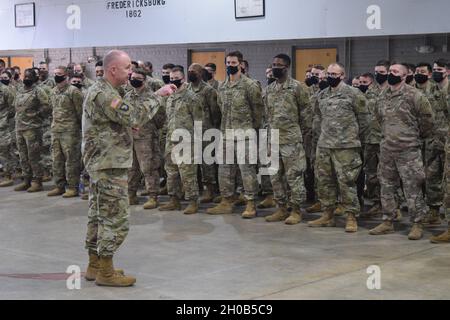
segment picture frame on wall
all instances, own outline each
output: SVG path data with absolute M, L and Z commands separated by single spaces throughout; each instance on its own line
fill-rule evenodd
M 265 0 L 234 0 L 235 6 L 235 18 L 238 19 L 250 18 L 263 17 L 265 16 Z
M 34 2 L 30 3 L 15 4 L 15 26 L 16 28 L 27 27 L 34 27 L 35 25 L 35 3 Z

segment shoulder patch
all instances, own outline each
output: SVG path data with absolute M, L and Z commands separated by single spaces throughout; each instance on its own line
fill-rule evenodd
M 110 105 L 113 109 L 117 109 L 122 103 L 122 100 L 119 98 L 115 98 L 111 101 L 111 105 Z
M 119 109 L 125 112 L 127 112 L 129 109 L 128 105 L 124 104 L 122 104 Z

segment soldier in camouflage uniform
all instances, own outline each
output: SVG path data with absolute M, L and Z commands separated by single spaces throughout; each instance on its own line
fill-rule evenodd
M 425 224 L 441 224 L 439 213 L 444 198 L 443 184 L 445 160 L 445 152 L 444 148 L 447 135 L 449 128 L 448 123 L 449 119 L 448 115 L 446 95 L 439 88 L 436 84 L 430 81 L 432 72 L 432 68 L 430 64 L 422 62 L 417 64 L 415 72 L 415 87 L 426 96 L 432 107 L 435 117 L 435 121 L 433 129 L 433 134 L 429 139 L 425 140 L 424 161 L 426 177 L 426 202 L 430 210 L 422 222 Z
M 79 64 L 75 64 L 73 67 L 73 73 L 78 76 L 81 77 L 84 89 L 89 89 L 89 87 L 93 85 L 95 82 L 87 77 L 85 74 L 85 70 L 84 65 Z
M 241 130 L 245 131 L 260 130 L 262 123 L 262 118 L 264 110 L 261 88 L 255 81 L 241 74 L 240 66 L 242 62 L 242 54 L 239 52 L 230 52 L 226 58 L 227 72 L 229 76 L 219 87 L 219 93 L 218 100 L 222 115 L 221 124 L 222 133 L 224 137 L 223 145 L 224 150 L 227 143 L 226 134 L 227 129 Z M 235 158 L 238 143 L 245 143 L 245 164 L 239 163 L 239 167 L 245 191 L 245 198 L 248 202 L 245 210 L 242 214 L 242 218 L 251 218 L 256 217 L 255 197 L 257 196 L 258 188 L 258 183 L 256 169 L 256 165 L 249 163 L 249 147 L 246 141 L 251 142 L 247 137 L 235 136 L 233 140 Z M 216 207 L 208 209 L 206 213 L 213 214 L 224 214 L 232 212 L 234 203 L 236 165 L 231 164 L 227 164 L 225 159 L 224 164 L 219 165 L 219 185 L 222 197 L 221 202 Z
M 22 191 L 35 192 L 43 190 L 42 184 L 43 170 L 41 160 L 43 119 L 49 118 L 48 114 L 52 111 L 49 105 L 49 99 L 44 89 L 36 85 L 37 79 L 36 73 L 31 69 L 26 69 L 24 79 L 24 86 L 16 95 L 14 104 L 15 108 L 15 112 L 17 145 L 19 152 L 24 182 L 16 187 L 14 191 Z
M 216 90 L 218 90 L 219 84 L 220 84 L 218 80 L 215 79 L 216 72 L 217 68 L 216 64 L 212 63 L 209 63 L 205 65 L 205 69 L 207 72 L 205 73 L 206 77 L 206 79 L 205 79 L 208 83 L 211 86 Z
M 203 117 L 202 123 L 203 133 L 207 130 L 213 128 L 220 129 L 220 125 L 221 115 L 219 107 L 217 103 L 217 91 L 212 87 L 202 80 L 203 67 L 199 64 L 194 63 L 189 67 L 188 74 L 189 83 L 188 85 L 188 89 L 197 95 L 201 102 L 202 103 Z M 203 186 L 206 186 L 206 190 L 200 200 L 200 203 L 209 203 L 213 201 L 215 194 L 218 189 L 218 184 L 216 180 L 217 174 L 217 164 L 211 164 L 209 165 L 204 163 L 200 166 Z M 209 142 L 203 142 L 203 150 L 209 144 Z
M 347 85 L 342 82 L 345 75 L 344 66 L 338 63 L 332 63 L 327 70 L 329 87 L 319 93 L 319 98 L 314 108 L 314 121 L 313 126 L 320 126 L 320 134 L 317 146 L 315 165 L 316 176 L 318 180 L 317 185 L 319 199 L 324 210 L 322 217 L 308 223 L 312 227 L 328 227 L 335 226 L 334 212 L 339 193 L 340 202 L 344 211 L 347 215 L 345 232 L 357 232 L 357 226 L 356 215 L 361 211 L 356 189 L 356 180 L 362 167 L 361 150 L 362 145 L 366 140 L 367 131 L 369 123 L 369 113 L 367 109 L 365 98 L 360 94 L 359 90 Z
M 194 132 L 194 122 L 203 120 L 202 102 L 199 96 L 190 90 L 185 82 L 185 78 L 184 71 L 179 67 L 174 67 L 170 74 L 171 82 L 179 89 L 169 97 L 166 102 L 167 132 L 165 154 L 165 167 L 167 174 L 167 187 L 170 200 L 167 204 L 160 206 L 159 210 L 164 211 L 181 210 L 180 200 L 182 196 L 181 186 L 183 186 L 185 194 L 185 198 L 189 201 L 188 207 L 184 210 L 184 214 L 193 214 L 198 212 L 198 200 L 199 192 L 197 176 L 197 164 L 194 163 L 194 149 L 191 145 L 190 163 L 176 163 L 172 153 L 176 153 L 180 143 L 172 141 L 172 135 L 175 130 L 184 130 L 189 133 L 193 146 Z M 186 140 L 180 142 L 186 144 Z
M 51 129 L 52 133 L 53 174 L 56 187 L 48 193 L 48 196 L 54 196 L 63 195 L 64 199 L 78 196 L 78 188 L 80 176 L 81 154 L 81 121 L 82 113 L 83 95 L 80 90 L 68 83 L 68 74 L 65 67 L 61 66 L 55 69 L 55 81 L 57 84 L 50 95 L 50 99 L 53 111 L 53 117 Z
M 0 133 L 2 137 L 0 144 L 0 159 L 3 165 L 4 176 L 4 180 L 0 183 L 0 187 L 12 186 L 14 184 L 13 175 L 18 162 L 13 145 L 15 141 L 15 132 L 11 132 L 11 120 L 14 120 L 15 112 L 14 106 L 15 92 L 14 90 L 4 83 L 4 79 L 0 85 Z
M 423 139 L 429 138 L 433 132 L 434 113 L 428 99 L 416 89 L 406 84 L 405 80 L 408 72 L 408 66 L 401 64 L 394 64 L 390 66 L 388 80 L 389 88 L 383 91 L 376 104 L 375 115 L 381 126 L 382 132 L 382 139 L 380 147 L 380 153 L 379 176 L 381 188 L 381 198 L 383 214 L 383 223 L 369 231 L 373 235 L 380 235 L 394 232 L 393 221 L 396 215 L 397 206 L 395 192 L 401 181 L 405 195 L 408 209 L 413 225 L 408 236 L 410 240 L 420 239 L 423 235 L 423 229 L 422 220 L 427 210 L 422 190 L 425 179 L 425 174 L 421 149 Z
M 96 280 L 96 285 L 124 287 L 133 285 L 137 279 L 128 276 L 124 276 L 123 271 L 113 270 L 113 256 L 125 239 L 129 229 L 129 206 L 127 194 L 128 171 L 132 164 L 132 142 L 131 127 L 139 128 L 152 119 L 158 110 L 159 102 L 155 95 L 154 104 L 150 106 L 145 104 L 137 106 L 123 99 L 118 90 L 126 82 L 131 71 L 131 62 L 129 57 L 124 51 L 112 50 L 105 56 L 104 61 L 105 77 L 95 82 L 89 89 L 83 104 L 83 116 L 82 121 L 83 139 L 82 146 L 84 163 L 91 178 L 87 235 L 86 240 L 86 248 L 89 253 L 89 263 L 85 278 L 89 280 Z M 167 91 L 166 87 L 156 93 L 162 95 Z
M 159 143 L 159 131 L 165 118 L 162 107 L 153 119 L 140 128 L 133 128 L 132 132 L 133 140 L 133 164 L 128 174 L 128 189 L 130 205 L 138 205 L 137 191 L 139 187 L 142 174 L 144 177 L 146 189 L 149 195 L 149 199 L 144 205 L 144 209 L 155 209 L 158 205 L 159 183 L 160 152 Z M 155 98 L 152 90 L 148 88 L 147 84 L 145 71 L 139 68 L 134 70 L 130 78 L 130 82 L 134 89 L 126 94 L 125 100 L 129 101 L 134 105 L 140 105 L 145 104 L 150 106 L 155 105 L 153 101 Z
M 310 109 L 309 96 L 306 89 L 297 81 L 289 77 L 288 73 L 291 63 L 290 57 L 284 54 L 280 54 L 274 57 L 272 65 L 272 73 L 277 80 L 267 87 L 265 99 L 266 114 L 269 130 L 279 130 L 279 168 L 277 173 L 271 176 L 271 182 L 273 187 L 275 199 L 278 205 L 278 210 L 273 214 L 265 218 L 267 222 L 285 221 L 289 226 L 299 223 L 303 218 L 299 207 L 306 202 L 306 192 L 303 175 L 306 168 L 306 158 L 303 146 L 303 136 L 309 135 L 311 123 L 306 112 Z M 288 205 L 292 210 L 289 217 L 287 209 Z M 292 192 L 288 198 L 288 186 Z

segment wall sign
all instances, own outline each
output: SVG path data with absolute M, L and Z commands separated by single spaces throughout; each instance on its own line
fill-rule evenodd
M 245 18 L 260 17 L 264 17 L 265 15 L 265 0 L 235 0 L 235 17 L 236 19 Z
M 34 1 L 33 3 L 15 4 L 15 27 L 31 27 L 35 26 L 35 6 Z

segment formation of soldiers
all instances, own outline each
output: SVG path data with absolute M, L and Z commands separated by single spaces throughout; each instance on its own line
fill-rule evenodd
M 19 68 L 6 69 L 0 60 L 0 128 L 3 138 L 0 144 L 0 159 L 3 166 L 3 178 L 0 187 L 12 186 L 19 176 L 23 181 L 13 190 L 34 192 L 43 191 L 42 183 L 52 175 L 56 186 L 47 196 L 78 197 L 89 198 L 89 217 L 86 246 L 90 256 L 86 279 L 106 286 L 130 286 L 136 280 L 113 268 L 112 258 L 129 231 L 129 205 L 139 205 L 138 191 L 144 185 L 143 195 L 149 195 L 143 208 L 165 211 L 181 211 L 183 198 L 189 202 L 183 213 L 188 215 L 200 212 L 199 203 L 216 203 L 205 211 L 212 215 L 231 214 L 236 207 L 244 206 L 241 216 L 246 219 L 257 218 L 258 209 L 277 207 L 274 212 L 264 218 L 268 222 L 283 222 L 289 225 L 299 224 L 307 214 L 321 212 L 320 218 L 308 222 L 309 227 L 336 227 L 336 216 L 346 216 L 345 231 L 350 233 L 358 231 L 358 219 L 382 216 L 382 223 L 368 232 L 375 236 L 394 232 L 394 222 L 402 220 L 402 208 L 411 218 L 410 240 L 422 239 L 424 226 L 441 224 L 448 217 L 450 165 L 449 112 L 450 105 L 449 62 L 443 59 L 415 65 L 380 60 L 372 70 L 352 79 L 348 85 L 344 66 L 337 62 L 325 67 L 317 64 L 307 71 L 305 84 L 290 77 L 291 58 L 284 54 L 276 55 L 266 71 L 267 85 L 263 86 L 249 75 L 249 64 L 238 50 L 226 54 L 227 79 L 222 83 L 215 79 L 217 65 L 210 63 L 204 66 L 194 63 L 186 70 L 181 66 L 168 63 L 162 67 L 162 79 L 154 78 L 152 64 L 131 61 L 126 52 L 114 50 L 95 66 L 96 81 L 86 78 L 82 65 L 57 66 L 51 78 L 46 62 L 39 63 L 39 68 L 25 70 L 21 81 Z M 217 129 L 224 133 L 229 129 L 259 129 L 278 130 L 279 170 L 273 175 L 257 175 L 264 165 L 250 164 L 250 145 L 245 144 L 245 163 L 177 163 L 172 156 L 179 142 L 171 139 L 176 129 L 185 129 L 193 138 L 195 121 L 201 121 L 203 133 L 210 129 Z M 449 230 L 430 239 L 435 243 L 450 243 L 450 234 Z M 169 195 L 168 203 L 159 203 L 160 195 Z M 89 184 L 89 197 L 80 186 Z M 265 198 L 257 204 L 258 194 Z

